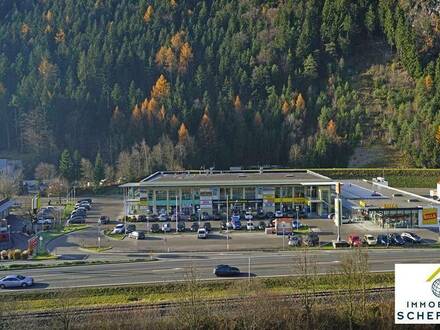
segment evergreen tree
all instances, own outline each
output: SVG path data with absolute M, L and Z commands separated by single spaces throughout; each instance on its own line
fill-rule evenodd
M 94 181 L 96 185 L 99 185 L 100 181 L 104 179 L 105 177 L 105 167 L 103 161 L 99 152 L 98 152 L 95 160 L 93 176 Z
M 59 172 L 66 180 L 71 181 L 74 179 L 73 163 L 69 152 L 66 148 L 62 153 L 60 158 L 59 165 Z

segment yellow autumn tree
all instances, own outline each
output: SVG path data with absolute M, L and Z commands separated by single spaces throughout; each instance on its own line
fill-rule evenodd
M 160 121 L 164 121 L 166 116 L 166 111 L 164 106 L 162 105 L 160 110 L 158 114 L 158 117 Z
M 431 91 L 433 86 L 433 80 L 430 74 L 428 74 L 424 79 L 425 88 L 429 91 Z
M 171 72 L 175 66 L 175 57 L 173 52 L 171 48 L 162 46 L 156 54 L 156 63 Z
M 179 63 L 179 72 L 183 73 L 187 71 L 189 63 L 193 58 L 193 54 L 192 49 L 189 43 L 185 42 L 182 46 L 180 50 Z
M 146 114 L 148 107 L 149 103 L 148 98 L 145 98 L 143 102 L 141 104 L 141 112 L 144 114 Z
M 301 110 L 303 110 L 305 107 L 305 101 L 301 93 L 299 93 L 295 103 L 296 109 Z
M 140 122 L 142 118 L 142 112 L 138 105 L 136 104 L 132 111 L 131 117 L 134 122 Z
M 143 17 L 144 21 L 144 22 L 148 23 L 151 19 L 154 12 L 153 6 L 151 5 L 149 5 L 146 10 Z
M 290 111 L 290 107 L 289 103 L 285 100 L 283 103 L 282 108 L 282 113 L 285 115 L 287 115 L 289 112 Z
M 46 80 L 50 80 L 56 73 L 56 66 L 50 63 L 47 57 L 43 57 L 38 68 L 38 70 L 42 77 Z
M 165 77 L 161 74 L 156 83 L 153 87 L 151 93 L 151 98 L 158 99 L 160 99 L 169 95 L 170 91 L 170 86 L 168 82 Z
M 28 25 L 25 23 L 23 23 L 20 29 L 21 34 L 24 36 L 25 36 L 29 33 L 30 29 Z
M 238 111 L 242 109 L 242 107 L 241 100 L 239 95 L 238 94 L 235 98 L 233 105 L 234 105 L 235 110 L 237 110 Z
M 172 7 L 175 7 L 177 4 L 178 3 L 174 0 L 171 0 L 170 3 Z
M 63 30 L 61 29 L 59 29 L 54 38 L 55 38 L 56 43 L 64 43 L 65 39 L 65 34 Z
M 184 144 L 186 141 L 188 137 L 188 130 L 185 124 L 183 123 L 182 122 L 178 131 L 178 137 L 179 143 Z
M 439 125 L 436 132 L 435 139 L 436 137 L 436 141 L 440 146 L 440 125 Z
M 158 107 L 158 104 L 155 98 L 151 98 L 151 99 L 148 104 L 147 109 L 147 114 L 150 116 L 157 111 Z

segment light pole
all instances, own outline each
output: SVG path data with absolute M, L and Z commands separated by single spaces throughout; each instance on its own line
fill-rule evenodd
M 299 227 L 299 206 L 296 206 L 297 220 L 296 226 L 297 228 L 296 227 L 297 231 Z
M 101 240 L 100 233 L 100 222 L 98 222 L 98 228 L 97 226 L 98 230 L 98 234 L 97 238 L 98 242 L 98 248 L 99 250 L 101 246 L 100 245 Z
M 226 235 L 227 241 L 226 239 L 227 245 L 227 250 L 229 250 L 229 227 L 228 223 L 229 219 L 229 196 L 230 195 L 226 194 L 226 211 L 227 215 L 226 224 Z
M 175 209 L 176 225 L 176 235 L 178 232 L 178 217 L 177 206 L 178 208 L 177 193 L 176 195 L 176 202 Z
M 39 238 L 40 244 L 39 243 L 40 250 L 39 248 L 40 252 L 40 254 L 43 247 L 43 238 L 40 234 Z
M 11 225 L 7 225 L 8 233 L 8 240 L 10 244 L 11 241 Z

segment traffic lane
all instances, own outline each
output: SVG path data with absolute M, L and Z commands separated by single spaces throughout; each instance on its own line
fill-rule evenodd
M 204 260 L 172 260 L 144 263 L 81 266 L 47 269 L 29 270 L 26 275 L 33 276 L 37 282 L 46 284 L 48 288 L 115 285 L 183 280 L 192 268 L 196 271 L 197 277 L 201 279 L 209 279 L 214 278 L 212 272 L 215 265 L 222 263 L 230 264 L 239 267 L 243 272 L 247 272 L 249 259 L 247 256 L 237 256 L 233 258 L 229 257 Z M 301 275 L 301 268 L 298 263 L 285 258 L 267 257 L 262 258 L 254 257 L 251 261 L 251 272 L 259 276 Z M 403 261 L 401 258 L 387 258 L 387 260 L 373 260 L 369 262 L 370 271 L 394 271 L 394 264 Z M 317 273 L 332 273 L 340 270 L 341 260 L 323 261 L 311 262 L 310 265 L 316 265 Z M 428 257 L 415 256 L 403 260 L 411 263 L 425 262 L 433 262 L 432 258 Z

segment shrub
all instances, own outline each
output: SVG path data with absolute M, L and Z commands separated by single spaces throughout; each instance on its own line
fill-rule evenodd
M 21 259 L 23 260 L 27 260 L 29 256 L 29 251 L 27 250 L 23 250 L 25 251 L 22 251 L 21 255 Z
M 13 252 L 13 259 L 15 260 L 19 260 L 21 259 L 21 255 L 22 251 L 19 249 L 15 249 Z
M 8 255 L 8 259 L 11 260 L 13 259 L 13 250 L 7 250 Z
M 8 258 L 8 252 L 6 250 L 2 250 L 0 253 L 0 258 L 3 260 L 7 260 Z

